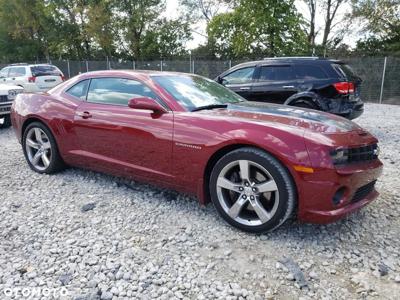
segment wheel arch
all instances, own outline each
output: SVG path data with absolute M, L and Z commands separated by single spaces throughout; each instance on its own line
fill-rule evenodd
M 22 137 L 27 127 L 32 123 L 37 122 L 41 123 L 47 127 L 52 133 L 54 136 L 54 134 L 50 128 L 46 123 L 45 121 L 40 118 L 36 116 L 30 116 L 32 117 L 28 117 L 23 123 L 21 127 L 21 135 Z
M 205 205 L 211 201 L 209 191 L 209 182 L 212 170 L 215 165 L 222 157 L 228 153 L 241 148 L 252 148 L 257 149 L 266 153 L 270 155 L 276 159 L 286 170 L 293 183 L 297 196 L 298 194 L 298 189 L 294 174 L 292 170 L 288 168 L 286 163 L 281 160 L 275 153 L 257 145 L 254 144 L 238 143 L 236 144 L 232 144 L 226 145 L 214 152 L 210 157 L 207 162 L 202 179 L 201 190 L 199 197 L 201 204 Z
M 284 105 L 293 105 L 297 100 L 304 99 L 309 101 L 319 109 L 321 109 L 321 107 L 318 100 L 319 98 L 319 97 L 316 93 L 312 92 L 301 92 L 296 94 L 295 94 L 288 98 L 284 103 Z
M 46 121 L 41 118 L 37 116 L 30 116 L 22 123 L 21 130 L 21 143 L 26 129 L 29 125 L 35 122 L 38 122 L 44 125 L 51 133 L 52 134 L 58 148 L 59 150 L 59 144 L 57 140 L 57 136 L 56 135 L 52 129 L 47 123 Z

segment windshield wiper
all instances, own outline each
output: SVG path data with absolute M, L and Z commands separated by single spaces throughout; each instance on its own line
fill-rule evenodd
M 202 110 L 204 110 L 218 108 L 225 108 L 229 105 L 225 104 L 210 104 L 212 105 L 208 105 L 197 107 L 191 110 L 192 112 Z

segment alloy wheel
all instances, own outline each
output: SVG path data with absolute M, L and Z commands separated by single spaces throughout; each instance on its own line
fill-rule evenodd
M 49 167 L 51 160 L 52 153 L 51 144 L 49 139 L 46 133 L 41 129 L 37 127 L 32 127 L 28 132 L 26 136 L 25 142 L 25 146 L 28 159 L 31 164 L 35 168 L 40 171 L 44 171 Z
M 228 164 L 223 168 L 218 176 L 217 183 L 217 194 L 218 200 L 226 214 L 235 221 L 244 225 L 251 226 L 258 226 L 264 224 L 273 218 L 278 207 L 279 203 L 279 191 L 276 182 L 268 171 L 261 165 L 249 160 L 237 160 Z

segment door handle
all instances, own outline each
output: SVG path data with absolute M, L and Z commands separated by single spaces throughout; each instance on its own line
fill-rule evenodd
M 287 85 L 282 87 L 285 89 L 292 89 L 295 87 L 292 85 Z
M 12 78 L 12 80 L 15 80 L 15 78 Z
M 250 90 L 250 87 L 240 87 L 240 90 Z
M 92 116 L 89 112 L 85 111 L 86 112 L 78 113 L 78 117 L 79 116 L 84 119 L 88 119 L 92 117 Z

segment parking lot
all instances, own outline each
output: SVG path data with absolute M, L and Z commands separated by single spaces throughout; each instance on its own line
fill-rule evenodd
M 0 130 L 0 266 L 0 293 L 16 287 L 45 287 L 56 290 L 63 287 L 67 299 L 102 299 L 131 298 L 150 299 L 154 298 L 205 299 L 213 298 L 280 299 L 400 299 L 400 150 L 400 106 L 366 104 L 365 113 L 355 121 L 377 136 L 380 142 L 384 173 L 378 183 L 380 198 L 369 206 L 341 221 L 325 226 L 289 222 L 275 232 L 259 236 L 238 231 L 226 224 L 217 214 L 212 204 L 202 209 L 195 198 L 150 186 L 80 169 L 68 169 L 60 174 L 50 176 L 36 174 L 28 168 L 12 129 Z

